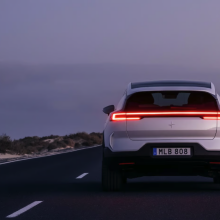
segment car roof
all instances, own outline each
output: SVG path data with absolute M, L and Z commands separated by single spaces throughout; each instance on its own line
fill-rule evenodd
M 214 95 L 216 94 L 215 88 L 213 83 L 211 82 L 192 81 L 174 80 L 165 80 L 161 81 L 151 81 L 135 82 L 129 83 L 127 89 L 127 95 L 142 91 L 177 91 L 179 90 L 184 91 L 204 91 Z

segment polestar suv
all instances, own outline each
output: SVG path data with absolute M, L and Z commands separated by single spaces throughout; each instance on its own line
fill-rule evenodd
M 112 191 L 121 189 L 122 185 L 126 183 L 127 178 L 134 178 L 144 176 L 148 176 L 183 175 L 181 176 L 197 175 L 209 177 L 213 178 L 215 183 L 220 183 L 220 98 L 215 89 L 213 83 L 209 82 L 181 81 L 151 81 L 147 82 L 139 82 L 129 83 L 125 92 L 118 104 L 116 108 L 112 105 L 105 107 L 103 111 L 108 117 L 104 127 L 103 136 L 102 186 L 104 190 Z

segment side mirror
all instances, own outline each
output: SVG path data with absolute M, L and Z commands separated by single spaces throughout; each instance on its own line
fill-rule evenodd
M 110 105 L 105 107 L 104 106 L 103 111 L 104 113 L 109 115 L 109 114 L 115 110 L 115 106 L 114 105 Z

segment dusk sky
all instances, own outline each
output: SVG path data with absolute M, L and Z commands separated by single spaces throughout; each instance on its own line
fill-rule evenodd
M 101 112 L 104 106 L 110 104 L 117 104 L 129 81 L 172 79 L 190 79 L 210 81 L 214 82 L 219 92 L 220 88 L 219 78 L 220 74 L 220 0 L 186 0 L 182 1 L 174 0 L 113 0 L 109 1 L 99 0 L 39 0 L 35 1 L 23 0 L 16 1 L 0 0 L 0 7 L 0 133 L 6 133 L 13 138 L 18 138 L 26 136 L 58 134 L 62 135 L 79 131 L 102 131 L 106 116 Z
M 165 0 L 113 0 L 109 1 L 97 0 L 40 0 L 34 1 L 24 0 L 14 1 L 0 0 L 0 61 L 34 63 L 124 63 L 147 64 L 186 65 L 197 67 L 220 68 L 220 25 L 219 0 Z

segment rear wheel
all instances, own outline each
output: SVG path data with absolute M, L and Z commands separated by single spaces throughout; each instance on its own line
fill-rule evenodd
M 122 178 L 122 183 L 125 184 L 127 183 L 127 178 L 125 177 Z
M 216 183 L 220 184 L 220 177 L 214 177 L 213 179 L 214 183 Z
M 122 174 L 118 171 L 114 170 L 110 170 L 105 164 L 102 164 L 102 187 L 104 191 L 119 191 L 121 188 L 123 183 L 123 179 Z

